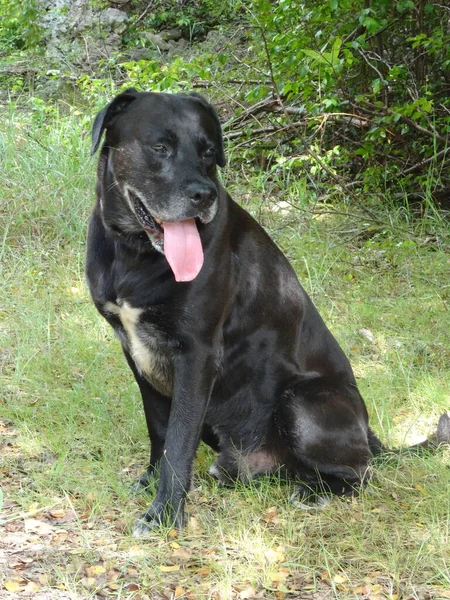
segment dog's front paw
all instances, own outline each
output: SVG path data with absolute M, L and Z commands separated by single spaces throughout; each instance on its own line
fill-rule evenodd
M 133 537 L 142 537 L 154 530 L 159 528 L 162 526 L 170 526 L 177 529 L 181 529 L 183 527 L 184 519 L 183 509 L 180 507 L 176 512 L 172 507 L 165 504 L 153 504 L 149 509 L 138 518 L 135 522 L 132 533 Z

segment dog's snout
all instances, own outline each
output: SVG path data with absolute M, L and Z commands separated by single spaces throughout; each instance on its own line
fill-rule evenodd
M 217 197 L 217 191 L 214 186 L 201 183 L 193 183 L 188 186 L 187 190 L 188 196 L 193 206 L 199 209 L 205 209 L 210 207 Z

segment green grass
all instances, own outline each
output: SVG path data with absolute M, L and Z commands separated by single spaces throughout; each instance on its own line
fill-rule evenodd
M 450 586 L 449 449 L 427 457 L 406 456 L 377 464 L 373 480 L 358 500 L 336 501 L 322 511 L 303 511 L 288 500 L 295 488 L 271 478 L 233 489 L 219 489 L 206 474 L 213 454 L 201 447 L 196 465 L 196 479 L 187 505 L 188 527 L 180 534 L 164 530 L 138 542 L 129 536 L 132 521 L 152 499 L 129 495 L 128 488 L 148 459 L 147 435 L 137 387 L 123 360 L 117 340 L 91 304 L 83 276 L 86 222 L 94 199 L 95 161 L 88 158 L 87 119 L 79 114 L 35 116 L 12 109 L 1 117 L 0 148 L 3 176 L 0 189 L 0 296 L 0 411 L 4 444 L 1 459 L 5 528 L 10 543 L 19 538 L 26 554 L 31 537 L 24 532 L 24 512 L 45 509 L 34 516 L 56 527 L 50 536 L 38 538 L 44 548 L 32 564 L 48 578 L 38 584 L 54 599 L 60 589 L 89 599 L 98 592 L 118 598 L 173 597 L 198 598 L 293 597 L 382 598 L 448 598 Z M 435 214 L 423 222 L 402 211 L 371 207 L 378 223 L 371 221 L 363 209 L 353 206 L 313 206 L 294 196 L 295 206 L 282 216 L 272 210 L 276 201 L 260 182 L 230 180 L 227 187 L 262 221 L 291 260 L 303 284 L 351 359 L 376 432 L 393 447 L 413 442 L 431 432 L 439 415 L 450 407 L 450 332 L 449 237 L 446 221 Z M 10 564 L 0 579 L 0 588 L 22 571 Z M 66 523 L 51 515 L 53 505 L 68 515 Z M 94 564 L 105 570 L 89 578 L 89 568 Z M 374 344 L 358 332 L 363 328 L 372 332 Z

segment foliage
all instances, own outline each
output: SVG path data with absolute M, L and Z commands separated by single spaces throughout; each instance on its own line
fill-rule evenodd
M 18 49 L 24 49 L 38 44 L 41 38 L 41 30 L 38 24 L 37 16 L 39 12 L 37 0 L 0 0 L 0 14 L 3 16 L 0 20 L 0 48 L 3 48 L 3 52 Z
M 259 53 L 260 65 L 265 65 L 268 81 L 248 91 L 248 101 L 255 102 L 270 94 L 275 95 L 285 104 L 300 107 L 308 121 L 305 133 L 313 139 L 320 138 L 323 148 L 342 147 L 335 163 L 339 170 L 372 189 L 382 184 L 398 189 L 422 190 L 429 168 L 414 167 L 424 161 L 432 169 L 435 185 L 450 184 L 449 174 L 442 171 L 450 130 L 449 72 L 450 56 L 450 33 L 443 17 L 448 16 L 448 9 L 443 5 L 420 0 L 415 3 L 410 0 L 383 0 L 369 4 L 362 0 L 330 1 L 320 3 L 310 0 L 282 0 L 274 4 L 268 0 L 254 0 L 249 15 L 255 26 L 253 37 L 253 51 Z M 296 140 L 290 139 L 290 146 L 305 146 L 304 134 Z
M 219 3 L 212 0 L 178 1 L 180 0 L 159 0 L 152 5 L 150 9 L 141 20 L 137 12 L 128 35 L 136 40 L 136 34 L 141 30 L 168 28 L 180 28 L 184 36 L 191 40 L 206 33 L 212 28 L 222 24 L 228 23 L 233 20 L 239 10 L 240 4 L 238 0 L 225 0 Z

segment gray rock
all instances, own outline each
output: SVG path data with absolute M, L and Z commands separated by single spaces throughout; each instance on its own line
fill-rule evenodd
M 180 40 L 181 37 L 182 39 L 182 34 L 181 29 L 177 28 L 172 28 L 174 29 L 165 30 L 160 32 L 161 38 L 165 41 L 176 41 Z
M 143 32 L 142 37 L 162 51 L 166 51 L 170 49 L 171 45 L 163 39 L 161 35 L 151 32 Z
M 38 0 L 40 11 L 40 23 L 44 31 L 44 39 L 48 56 L 53 56 L 72 64 L 94 64 L 102 58 L 107 58 L 118 51 L 121 46 L 121 34 L 125 31 L 128 19 L 126 12 L 113 8 L 101 9 L 89 0 Z

